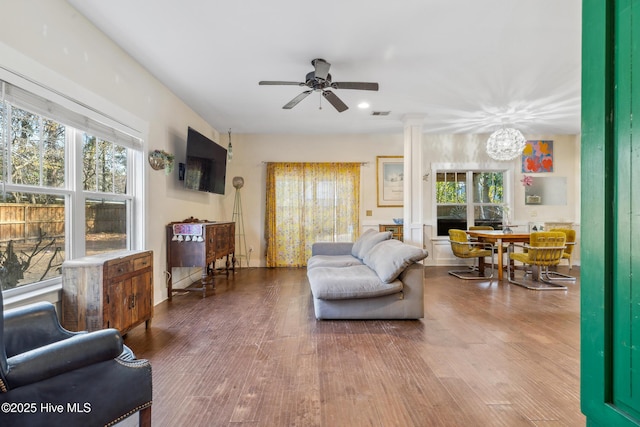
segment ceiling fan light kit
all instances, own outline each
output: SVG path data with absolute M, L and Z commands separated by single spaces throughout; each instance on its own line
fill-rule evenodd
M 501 128 L 491 134 L 488 139 L 486 145 L 486 152 L 492 159 L 500 161 L 508 161 L 517 158 L 525 148 L 526 142 L 525 138 L 519 130 L 512 128 Z
M 379 87 L 378 83 L 366 82 L 333 82 L 332 77 L 329 71 L 331 64 L 325 60 L 320 58 L 316 58 L 310 62 L 314 67 L 314 71 L 307 73 L 304 82 L 278 81 L 260 81 L 258 85 L 288 85 L 305 86 L 309 88 L 294 98 L 282 107 L 284 109 L 291 109 L 314 91 L 321 92 L 322 96 L 339 112 L 345 111 L 349 107 L 331 90 L 344 89 L 361 90 L 378 91 Z

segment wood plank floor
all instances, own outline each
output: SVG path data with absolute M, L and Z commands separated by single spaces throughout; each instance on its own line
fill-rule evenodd
M 425 318 L 418 321 L 316 321 L 305 269 L 242 268 L 229 278 L 217 275 L 215 288 L 203 299 L 199 293 L 185 293 L 157 306 L 151 328 L 137 327 L 128 334 L 124 342 L 140 357 L 152 362 L 154 385 L 153 426 L 381 426 L 505 426 L 585 426 L 585 419 L 579 408 L 579 282 L 566 291 L 532 291 L 505 283 L 462 281 L 447 274 L 447 268 L 426 267 L 425 272 Z

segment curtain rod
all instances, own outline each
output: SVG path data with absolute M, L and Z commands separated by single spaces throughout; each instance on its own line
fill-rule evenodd
M 262 161 L 262 164 L 275 163 L 359 163 L 362 165 L 367 165 L 371 163 L 369 162 L 281 162 L 283 161 L 278 162 Z

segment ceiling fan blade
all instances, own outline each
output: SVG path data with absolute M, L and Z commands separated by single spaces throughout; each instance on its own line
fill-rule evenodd
M 303 86 L 306 84 L 305 83 L 286 81 L 261 81 L 260 80 L 259 85 L 288 85 Z
M 342 112 L 348 109 L 348 106 L 341 100 L 332 92 L 328 90 L 323 90 L 322 94 L 327 100 L 338 112 Z
M 290 109 L 297 105 L 297 104 L 313 92 L 312 90 L 308 90 L 303 92 L 297 96 L 288 103 L 281 108 L 285 109 Z
M 331 85 L 332 88 L 337 89 L 348 89 L 363 90 L 378 91 L 379 87 L 378 83 L 360 82 L 333 82 Z
M 319 58 L 312 61 L 312 65 L 314 65 L 315 69 L 314 74 L 315 72 L 315 77 L 324 80 L 326 80 L 329 73 L 329 71 L 331 64 L 324 60 Z

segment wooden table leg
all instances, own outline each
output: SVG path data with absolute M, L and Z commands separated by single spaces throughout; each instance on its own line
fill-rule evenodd
M 503 278 L 503 250 L 502 239 L 497 239 L 498 252 L 497 256 L 498 256 L 497 264 L 498 274 L 498 280 L 502 280 Z

